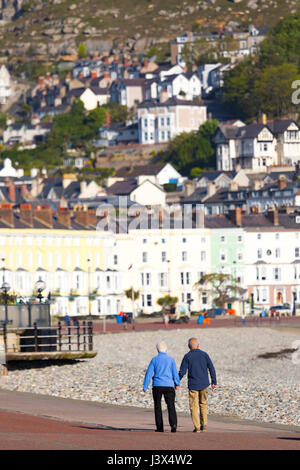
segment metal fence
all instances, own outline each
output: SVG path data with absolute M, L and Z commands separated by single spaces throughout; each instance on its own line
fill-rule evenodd
M 4 322 L 2 329 L 5 353 L 19 353 L 42 352 L 70 352 L 93 351 L 93 325 L 91 321 L 87 322 L 83 321 L 82 325 L 72 326 L 64 326 L 59 322 L 57 326 L 49 327 L 40 327 L 35 322 L 33 327 L 25 329 L 21 331 L 17 328 L 11 328 L 7 329 L 7 325 Z M 18 339 L 14 344 L 9 340 L 9 336 L 14 333 Z
M 7 327 L 17 328 L 32 327 L 35 323 L 39 326 L 50 326 L 50 304 L 26 304 L 10 305 L 6 305 L 0 304 L 0 325 L 6 323 Z
M 234 320 L 234 325 L 237 326 L 264 326 L 272 324 L 275 325 L 279 325 L 282 317 L 278 316 L 261 317 L 259 316 L 247 316 L 245 317 L 235 317 Z

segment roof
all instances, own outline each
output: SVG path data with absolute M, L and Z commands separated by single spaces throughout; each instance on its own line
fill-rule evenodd
M 286 130 L 292 123 L 296 124 L 299 129 L 299 126 L 295 120 L 289 119 L 289 120 L 269 121 L 268 120 L 267 125 L 274 134 L 280 134 L 286 131 Z
M 137 182 L 135 178 L 129 178 L 125 180 L 117 182 L 112 185 L 106 189 L 107 194 L 110 195 L 129 195 L 137 186 Z
M 257 137 L 264 128 L 268 128 L 268 126 L 263 124 L 252 123 L 252 124 L 247 125 L 239 128 L 237 134 L 235 135 L 239 138 L 253 138 Z M 272 132 L 270 128 L 270 132 Z
M 116 177 L 137 177 L 143 175 L 157 175 L 162 169 L 167 164 L 165 163 L 159 163 L 151 164 L 151 163 L 147 165 L 140 165 L 131 167 L 125 166 L 127 167 L 123 167 L 116 171 Z
M 193 101 L 183 100 L 173 97 L 171 98 L 170 98 L 164 102 L 160 102 L 152 100 L 145 101 L 139 104 L 138 103 L 138 108 L 147 108 L 157 107 L 178 106 L 194 106 L 199 107 L 204 106 L 198 103 Z

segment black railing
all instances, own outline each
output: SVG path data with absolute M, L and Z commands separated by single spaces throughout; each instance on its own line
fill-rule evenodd
M 20 330 L 19 328 L 11 328 L 7 329 L 5 322 L 2 326 L 4 346 L 5 353 L 14 352 L 14 353 L 43 352 L 68 352 L 93 351 L 93 325 L 91 321 L 86 322 L 83 320 L 82 325 L 70 326 L 63 326 L 60 321 L 56 327 L 40 327 L 35 322 L 33 327 Z M 16 344 L 10 344 L 9 337 L 14 332 L 19 338 Z
M 249 315 L 250 316 L 240 317 L 235 317 L 234 320 L 234 325 L 241 326 L 259 326 L 269 324 L 279 324 L 282 317 L 278 316 L 269 316 L 263 317 L 259 316 Z

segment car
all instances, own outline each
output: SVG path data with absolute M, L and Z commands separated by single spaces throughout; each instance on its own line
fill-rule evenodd
M 211 308 L 206 310 L 203 312 L 205 316 L 211 318 L 215 318 L 216 315 L 224 315 L 228 313 L 228 310 L 224 308 Z
M 271 316 L 278 315 L 290 315 L 291 313 L 291 309 L 289 304 L 282 304 L 278 305 L 275 305 L 271 307 L 270 306 L 269 313 Z

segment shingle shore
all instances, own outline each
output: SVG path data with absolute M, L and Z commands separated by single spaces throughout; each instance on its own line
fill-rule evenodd
M 294 342 L 300 340 L 299 334 L 281 331 L 269 328 L 229 328 L 197 330 L 193 329 L 149 332 L 126 332 L 119 334 L 95 335 L 93 348 L 99 352 L 95 358 L 79 361 L 75 363 L 38 368 L 11 370 L 7 376 L 1 379 L 0 386 L 4 389 L 42 394 L 61 397 L 149 408 L 153 408 L 151 389 L 144 395 L 142 388 L 145 371 L 150 360 L 156 353 L 155 343 L 164 339 L 168 346 L 168 353 L 174 357 L 178 368 L 184 354 L 188 352 L 187 343 L 189 337 L 197 336 L 200 342 L 200 347 L 210 355 L 216 369 L 218 385 L 214 392 L 209 389 L 208 405 L 209 414 L 228 415 L 256 421 L 280 424 L 300 425 L 299 399 L 300 395 L 300 353 L 290 353 L 277 358 L 263 359 L 256 356 L 269 352 L 276 352 L 286 349 L 294 349 Z M 176 407 L 178 411 L 189 412 L 187 388 L 187 380 L 185 376 L 176 395 Z

